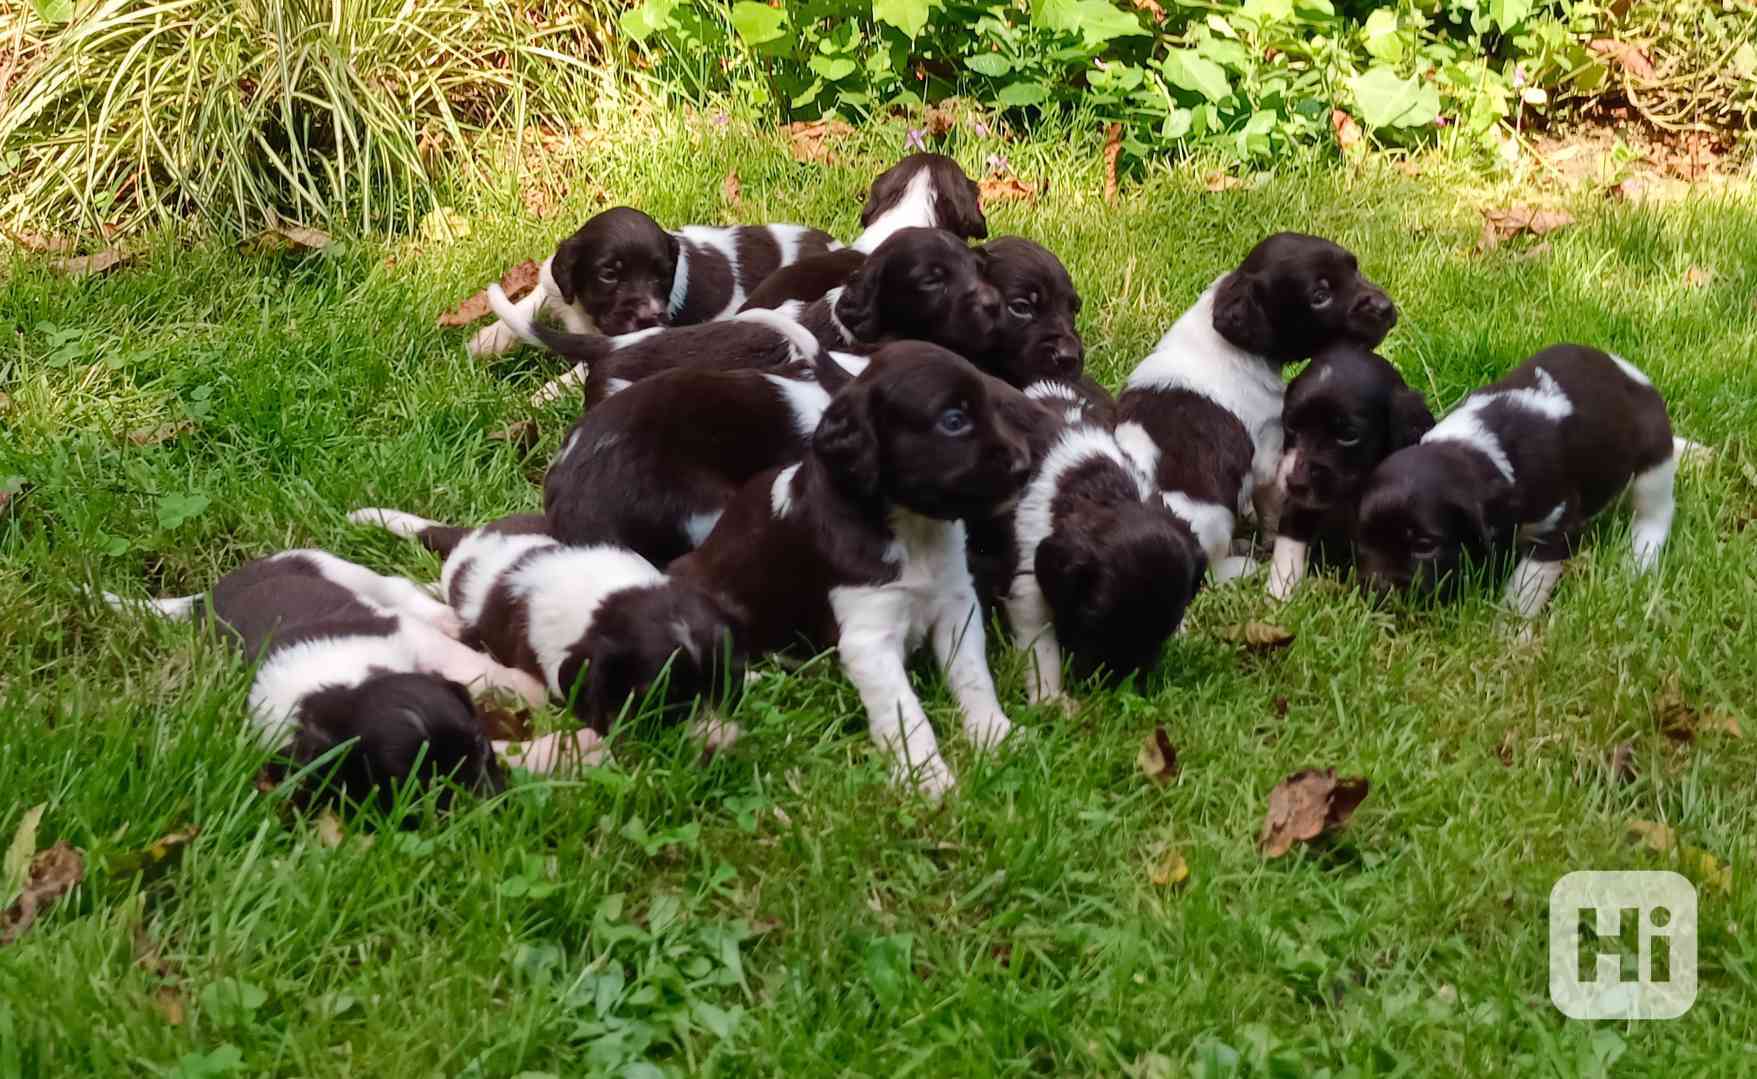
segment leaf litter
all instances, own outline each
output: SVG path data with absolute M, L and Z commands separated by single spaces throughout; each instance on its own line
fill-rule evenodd
M 1145 739 L 1137 756 L 1137 765 L 1147 778 L 1162 786 L 1176 779 L 1180 772 L 1177 749 L 1170 741 L 1163 725 L 1158 725 Z
M 1345 824 L 1369 793 L 1369 781 L 1363 777 L 1338 777 L 1334 768 L 1319 769 L 1309 768 L 1290 775 L 1272 790 L 1262 832 L 1259 838 L 1259 848 L 1266 858 L 1277 858 L 1287 853 L 1296 842 L 1308 842 L 1322 835 L 1335 832 Z
M 436 321 L 440 328 L 463 327 L 481 319 L 490 313 L 487 291 L 483 289 L 468 298 L 451 310 L 441 314 Z M 541 269 L 535 260 L 526 260 L 503 274 L 499 282 L 503 291 L 509 299 L 515 302 L 536 287 Z

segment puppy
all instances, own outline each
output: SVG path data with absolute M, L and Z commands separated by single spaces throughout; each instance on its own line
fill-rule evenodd
M 891 340 L 914 339 L 938 344 L 965 355 L 985 355 L 992 347 L 1003 312 L 1000 294 L 984 275 L 984 255 L 949 233 L 933 229 L 901 229 L 880 245 L 846 287 L 802 308 L 790 304 L 779 311 L 749 310 L 726 323 L 611 338 L 561 333 L 519 317 L 494 284 L 487 289 L 494 311 L 523 335 L 574 362 L 572 371 L 541 389 L 533 401 L 554 400 L 571 382 L 585 385 L 588 406 L 634 380 L 676 367 L 769 368 L 810 353 L 781 339 L 789 326 L 803 326 L 818 345 L 840 351 L 875 346 Z
M 758 475 L 737 494 L 701 547 L 671 564 L 672 578 L 698 582 L 744 613 L 744 651 L 752 655 L 801 645 L 817 651 L 835 645 L 842 667 L 862 697 L 874 743 L 892 755 L 897 776 L 913 776 L 925 794 L 936 798 L 954 783 L 906 671 L 906 657 L 924 638 L 931 643 L 963 715 L 964 732 L 979 745 L 994 746 L 1010 732 L 986 663 L 983 624 L 966 558 L 964 518 L 993 516 L 1017 498 L 1030 470 L 1029 436 L 1017 416 L 1041 411 L 1013 390 L 940 347 L 906 341 L 880 348 L 865 371 L 831 400 L 800 463 Z
M 1084 376 L 1084 346 L 1074 324 L 1083 304 L 1068 272 L 1056 256 L 1041 245 L 1019 237 L 1006 236 L 982 246 L 984 276 L 1000 295 L 1004 309 L 985 348 L 965 355 L 980 368 L 1013 386 L 1024 388 L 1046 380 L 1079 384 L 1081 394 L 1090 401 L 1109 398 L 1107 393 Z
M 791 302 L 803 305 L 819 299 L 833 289 L 846 285 L 868 256 L 899 229 L 918 227 L 943 229 L 962 238 L 987 238 L 987 224 L 981 208 L 979 188 L 949 156 L 929 153 L 910 154 L 875 178 L 860 218 L 864 232 L 846 248 L 799 261 L 774 272 L 750 293 L 741 310 L 756 308 L 777 309 Z
M 662 685 L 661 710 L 673 711 L 698 699 L 714 700 L 741 681 L 740 662 L 731 650 L 734 617 L 714 595 L 687 582 L 672 581 L 633 551 L 607 545 L 576 546 L 562 543 L 548 535 L 543 517 L 519 514 L 472 530 L 445 525 L 396 510 L 366 508 L 348 514 L 353 523 L 377 525 L 419 541 L 445 558 L 440 587 L 463 624 L 463 637 L 542 684 L 550 696 L 567 702 L 586 729 L 606 735 L 628 701 L 643 701 Z M 704 719 L 698 732 L 711 742 L 730 743 L 730 727 Z
M 336 766 L 330 786 L 300 793 L 393 807 L 396 785 L 411 782 L 429 784 L 446 777 L 469 789 L 497 791 L 504 779 L 465 684 L 508 689 L 534 704 L 544 699 L 541 685 L 527 675 L 506 668 L 456 640 L 461 625 L 452 611 L 408 579 L 383 576 L 319 550 L 296 550 L 248 562 L 219 579 L 210 594 L 146 601 L 151 610 L 168 618 L 212 617 L 238 635 L 247 659 L 259 663 L 247 702 L 254 729 L 268 747 L 290 738 L 281 753 L 297 770 L 341 745 L 357 739 Z M 111 606 L 126 607 L 129 602 L 106 594 Z
M 1389 455 L 1372 473 L 1360 498 L 1358 557 L 1365 585 L 1377 593 L 1408 589 L 1426 593 L 1455 590 L 1466 562 L 1484 564 L 1514 550 L 1522 556 L 1507 587 L 1506 602 L 1524 618 L 1540 613 L 1562 574 L 1562 565 L 1587 523 L 1627 487 L 1633 496 L 1633 561 L 1641 573 L 1653 569 L 1671 528 L 1676 448 L 1664 400 L 1641 371 L 1622 359 L 1591 348 L 1564 344 L 1541 350 L 1498 382 L 1476 391 L 1411 447 Z
M 1408 386 L 1396 368 L 1371 350 L 1349 341 L 1323 349 L 1287 387 L 1282 417 L 1285 439 L 1277 480 L 1284 494 L 1267 589 L 1273 599 L 1287 599 L 1305 574 L 1309 555 L 1315 551 L 1321 563 L 1339 566 L 1353 563 L 1350 549 L 1359 493 L 1368 475 L 1387 455 L 1416 443 L 1436 422 L 1422 395 Z
M 814 258 L 841 247 L 827 233 L 795 225 L 741 226 L 722 228 L 691 226 L 669 233 L 646 214 L 628 207 L 616 207 L 598 214 L 558 245 L 554 254 L 542 264 L 536 288 L 518 303 L 522 319 L 533 320 L 544 307 L 553 308 L 572 332 L 618 335 L 661 325 L 692 325 L 731 315 L 742 304 L 747 293 L 775 271 L 802 258 Z M 521 336 L 502 320 L 477 333 L 467 347 L 472 356 L 491 357 L 509 350 Z
M 1118 440 L 1159 485 L 1168 506 L 1193 528 L 1219 581 L 1239 574 L 1244 566 L 1227 558 L 1236 519 L 1254 509 L 1266 530 L 1274 531 L 1276 505 L 1274 481 L 1283 451 L 1281 368 L 1343 339 L 1375 347 L 1395 324 L 1396 309 L 1385 293 L 1361 274 L 1354 255 L 1325 239 L 1282 232 L 1259 242 L 1237 269 L 1219 278 L 1177 322 L 1131 375 L 1119 402 Z
M 1002 602 L 1016 646 L 1032 655 L 1033 669 L 1027 680 L 1028 699 L 1033 704 L 1061 699 L 1064 650 L 1072 659 L 1077 677 L 1089 677 L 1101 671 L 1120 678 L 1153 667 L 1197 591 L 1206 569 L 1205 557 L 1188 525 L 1165 506 L 1153 484 L 1104 427 L 1079 420 L 1065 424 L 1038 466 L 1014 514 L 970 524 L 972 565 L 983 593 Z
M 815 366 L 794 365 L 762 371 L 671 370 L 640 381 L 581 414 L 543 478 L 544 504 L 549 535 L 569 544 L 610 543 L 635 551 L 661 567 L 702 543 L 731 498 L 756 474 L 800 460 L 834 391 L 853 377 L 840 366 L 864 367 L 864 358 L 820 353 Z

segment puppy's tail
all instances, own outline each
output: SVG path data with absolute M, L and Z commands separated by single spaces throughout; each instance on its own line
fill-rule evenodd
M 352 511 L 346 516 L 350 523 L 380 527 L 396 535 L 417 540 L 425 547 L 443 557 L 448 555 L 474 528 L 452 526 L 394 509 L 368 507 Z
M 504 325 L 526 342 L 537 345 L 577 363 L 588 365 L 597 362 L 615 348 L 614 339 L 597 334 L 575 334 L 552 329 L 540 323 L 508 299 L 497 281 L 485 287 L 490 307 Z
M 853 379 L 865 365 L 864 358 L 844 353 L 833 353 L 804 325 L 778 311 L 762 308 L 753 308 L 738 312 L 733 319 L 763 325 L 783 336 L 801 360 L 808 361 L 813 365 L 819 386 L 832 395 Z
M 203 594 L 197 594 L 180 597 L 135 599 L 125 597 L 104 590 L 101 594 L 102 599 L 111 609 L 119 611 L 146 611 L 167 619 L 178 621 L 186 621 L 198 615 L 203 609 Z

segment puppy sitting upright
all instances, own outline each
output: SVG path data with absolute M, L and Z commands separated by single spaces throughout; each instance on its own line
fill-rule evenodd
M 1371 471 L 1389 454 L 1412 445 L 1435 424 L 1423 395 L 1408 387 L 1395 367 L 1369 349 L 1349 341 L 1323 349 L 1287 387 L 1283 416 L 1285 446 L 1277 479 L 1284 493 L 1267 590 L 1274 599 L 1287 599 L 1304 575 L 1310 553 L 1315 551 L 1322 565 L 1352 565 L 1352 536 L 1360 491 Z
M 541 684 L 459 643 L 457 616 L 410 580 L 382 575 L 318 550 L 296 550 L 249 562 L 219 579 L 205 604 L 201 595 L 147 601 L 151 609 L 171 619 L 207 614 L 238 634 L 247 658 L 260 663 L 247 700 L 256 733 L 271 747 L 290 736 L 282 755 L 296 766 L 308 765 L 341 744 L 358 739 L 337 764 L 331 793 L 355 802 L 375 801 L 388 811 L 394 801 L 394 785 L 409 782 L 429 783 L 448 776 L 464 787 L 493 790 L 503 779 L 465 683 L 509 689 L 534 705 L 544 700 Z M 126 607 L 129 602 L 107 594 L 111 606 Z
M 963 715 L 964 732 L 980 746 L 994 745 L 1010 731 L 987 666 L 982 619 L 966 558 L 964 518 L 994 516 L 1016 498 L 1029 474 L 1031 455 L 1023 416 L 1042 413 L 1020 394 L 943 349 L 915 341 L 880 348 L 863 374 L 832 399 L 801 463 L 761 474 L 739 491 L 701 547 L 670 565 L 672 578 L 698 582 L 745 615 L 743 644 L 750 655 L 802 645 L 815 651 L 832 646 L 863 700 L 873 741 L 890 754 L 899 777 L 913 776 L 927 795 L 938 796 L 954 781 L 906 672 L 906 657 L 925 639 L 930 641 Z
M 1343 339 L 1373 348 L 1393 327 L 1397 311 L 1385 293 L 1361 274 L 1354 254 L 1324 239 L 1295 233 L 1279 233 L 1259 242 L 1237 269 L 1219 278 L 1174 325 L 1131 375 L 1119 402 L 1118 440 L 1156 481 L 1168 505 L 1196 532 L 1218 580 L 1234 576 L 1243 568 L 1227 559 L 1235 521 L 1254 507 L 1263 526 L 1272 531 L 1275 524 L 1275 478 L 1283 450 L 1281 368 Z
M 618 335 L 663 325 L 691 325 L 729 316 L 737 310 L 750 290 L 783 266 L 839 248 L 827 233 L 795 225 L 741 226 L 722 228 L 691 226 L 669 233 L 643 212 L 627 207 L 616 207 L 599 213 L 558 245 L 554 254 L 542 264 L 537 285 L 517 306 L 523 320 L 534 319 L 546 306 L 555 309 L 571 332 Z M 472 356 L 491 357 L 509 350 L 521 337 L 503 319 L 477 333 L 467 347 Z
M 1377 592 L 1455 590 L 1466 562 L 1482 565 L 1513 549 L 1523 555 L 1507 587 L 1507 602 L 1520 616 L 1531 618 L 1541 611 L 1562 574 L 1562 566 L 1587 523 L 1627 487 L 1633 496 L 1633 559 L 1640 572 L 1652 569 L 1668 536 L 1674 509 L 1675 444 L 1663 399 L 1642 372 L 1618 357 L 1578 345 L 1557 345 L 1537 353 L 1499 381 L 1473 393 L 1413 446 L 1390 455 L 1372 474 L 1361 497 L 1357 550 L 1365 584 Z

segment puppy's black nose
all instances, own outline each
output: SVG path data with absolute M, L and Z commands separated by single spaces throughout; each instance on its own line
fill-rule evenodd
M 1055 373 L 1067 377 L 1077 376 L 1083 368 L 1083 347 L 1078 340 L 1069 341 L 1064 339 L 1051 345 L 1050 362 Z
M 1395 304 L 1382 292 L 1375 289 L 1364 293 L 1356 305 L 1356 310 L 1361 316 L 1386 325 L 1394 325 L 1397 315 Z

